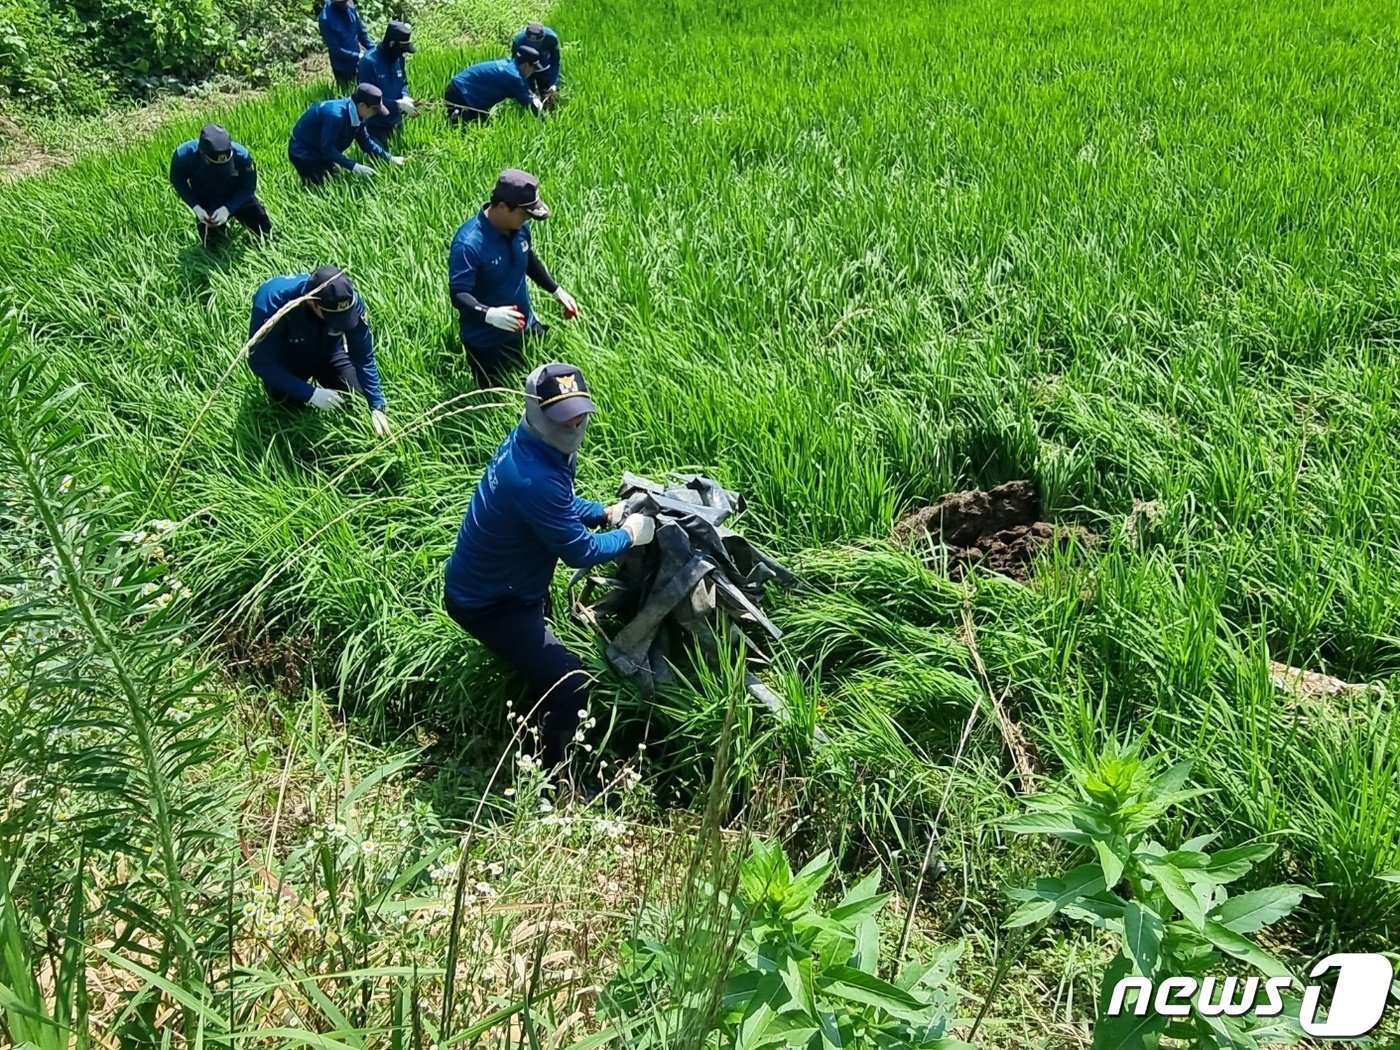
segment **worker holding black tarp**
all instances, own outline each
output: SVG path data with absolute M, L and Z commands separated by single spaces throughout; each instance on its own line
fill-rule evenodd
M 622 505 L 605 506 L 574 494 L 577 454 L 595 406 L 581 369 L 563 362 L 536 367 L 525 383 L 526 402 L 520 423 L 505 437 L 476 487 L 445 570 L 444 607 L 453 620 L 528 681 L 527 726 L 537 732 L 541 765 L 550 771 L 559 766 L 580 725 L 580 712 L 588 709 L 589 687 L 581 662 L 546 625 L 551 580 L 558 560 L 577 570 L 609 561 L 628 549 L 651 542 L 655 522 L 645 514 L 623 515 Z M 606 525 L 614 526 L 604 533 L 590 531 Z

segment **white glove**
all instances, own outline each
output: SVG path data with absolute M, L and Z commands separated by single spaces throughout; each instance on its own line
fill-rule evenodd
M 379 409 L 371 410 L 371 421 L 373 429 L 376 435 L 381 436 L 387 436 L 390 432 L 390 426 L 388 418 L 385 412 Z
M 625 503 L 620 501 L 611 505 L 606 508 L 606 524 L 614 528 L 620 527 L 624 518 L 625 510 Z
M 514 306 L 489 307 L 486 313 L 486 322 L 492 326 L 505 331 L 519 331 L 524 328 L 526 321 L 525 315 Z
M 318 387 L 313 390 L 308 402 L 312 407 L 322 410 L 337 408 L 342 406 L 344 399 L 341 393 L 327 388 Z
M 375 175 L 374 169 L 364 164 L 358 163 L 353 166 L 352 171 L 354 174 L 365 177 L 371 177 Z
M 221 206 L 212 213 L 209 217 L 210 224 L 218 226 L 224 225 L 228 220 L 230 216 L 229 210 L 225 207 Z
M 418 110 L 413 99 L 405 95 L 397 101 L 398 108 L 399 112 L 408 117 L 416 117 L 418 114 Z
M 542 117 L 543 115 L 543 103 L 537 96 L 531 95 L 531 108 L 536 115 Z
M 647 544 L 654 538 L 655 524 L 653 517 L 639 513 L 630 514 L 621 527 L 627 531 L 632 541 L 632 546 L 639 546 Z
M 402 166 L 405 162 L 405 157 L 396 155 L 390 157 L 390 162 L 398 166 Z
M 203 224 L 207 224 L 210 218 L 209 213 L 201 206 L 195 205 L 191 209 L 196 219 Z
M 578 314 L 578 307 L 576 302 L 567 290 L 559 286 L 554 293 L 554 298 L 562 305 L 565 319 L 574 319 Z

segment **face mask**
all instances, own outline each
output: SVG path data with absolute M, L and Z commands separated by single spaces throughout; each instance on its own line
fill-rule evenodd
M 568 456 L 576 455 L 581 445 L 590 421 L 587 417 L 583 423 L 576 427 L 555 422 L 548 419 L 536 401 L 532 399 L 527 402 L 525 411 L 522 416 L 522 423 L 528 431 L 551 447 Z

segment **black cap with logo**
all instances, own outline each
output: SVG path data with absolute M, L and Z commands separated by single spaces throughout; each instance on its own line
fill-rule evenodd
M 412 29 L 409 23 L 398 20 L 390 20 L 387 25 L 383 39 L 383 43 L 393 50 L 403 53 L 412 53 L 416 51 L 416 46 L 410 41 Z
M 390 112 L 383 103 L 383 94 L 378 86 L 367 83 L 359 83 L 352 96 L 353 101 L 358 104 L 370 105 L 378 107 L 378 115 L 387 116 Z
M 541 63 L 541 55 L 539 51 L 531 46 L 522 44 L 515 49 L 514 56 L 514 60 L 517 64 L 528 63 L 532 63 L 538 65 Z
M 220 125 L 211 123 L 204 126 L 201 130 L 198 142 L 198 151 L 205 161 L 218 164 L 227 163 L 232 157 L 232 142 L 228 132 Z
M 550 208 L 540 199 L 538 178 L 520 169 L 510 168 L 500 173 L 491 198 L 491 203 L 502 202 L 518 208 L 525 208 L 534 218 L 543 219 L 550 217 Z
M 587 384 L 582 372 L 578 367 L 567 363 L 553 363 L 543 367 L 536 376 L 531 377 L 533 382 L 527 381 L 527 395 L 538 399 L 539 405 L 548 419 L 554 422 L 564 422 L 582 414 L 597 412 L 597 407 L 591 398 Z
M 357 328 L 363 318 L 363 311 L 352 282 L 342 269 L 331 264 L 318 269 L 308 277 L 307 291 L 314 296 L 314 300 L 324 316 L 329 331 L 333 334 L 342 334 Z

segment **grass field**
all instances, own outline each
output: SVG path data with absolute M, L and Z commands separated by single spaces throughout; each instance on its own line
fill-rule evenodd
M 338 782 L 324 740 L 294 727 L 327 699 L 380 763 L 412 739 L 436 741 L 430 758 L 394 770 L 435 822 L 470 818 L 502 745 L 507 686 L 440 609 L 441 570 L 480 468 L 521 409 L 515 393 L 473 393 L 446 291 L 446 245 L 507 165 L 535 171 L 555 217 L 536 226 L 535 245 L 583 311 L 571 325 L 541 296 L 557 357 L 583 365 L 602 405 L 582 454 L 579 489 L 609 498 L 623 472 L 701 471 L 747 497 L 741 531 L 797 569 L 811 586 L 777 606 L 786 639 L 769 679 L 796 714 L 787 728 L 741 710 L 734 772 L 742 790 L 772 789 L 803 823 L 790 839 L 795 862 L 829 846 L 848 874 L 879 864 L 907 903 L 934 817 L 949 875 L 922 893 L 920 936 L 986 945 L 969 983 L 984 992 L 997 962 L 1013 969 L 983 1046 L 1081 1046 L 1105 955 L 1055 923 L 1020 945 L 1002 938 L 1008 889 L 1063 866 L 1063 850 L 1011 838 L 994 822 L 1019 811 L 1018 788 L 988 701 L 1001 700 L 1029 738 L 1044 785 L 1125 740 L 1195 765 L 1196 796 L 1166 821 L 1165 839 L 1219 832 L 1221 845 L 1277 844 L 1252 878 L 1312 888 L 1275 945 L 1298 965 L 1329 951 L 1395 949 L 1400 921 L 1400 719 L 1387 684 L 1400 669 L 1400 497 L 1395 386 L 1400 373 L 1400 99 L 1392 85 L 1400 44 L 1395 10 L 1362 3 L 994 3 L 978 0 L 886 8 L 845 2 L 563 0 L 548 16 L 565 43 L 566 103 L 544 126 L 513 110 L 459 136 L 433 111 L 406 130 L 403 168 L 304 192 L 284 157 L 287 130 L 317 90 L 289 87 L 217 114 L 256 157 L 276 239 L 206 257 L 164 175 L 171 150 L 197 122 L 0 190 L 0 303 L 16 310 L 18 350 L 38 364 L 6 401 L 15 434 L 42 432 L 30 392 L 44 381 L 82 384 L 58 415 L 86 440 L 62 449 L 62 471 L 106 492 L 91 509 L 111 528 L 180 522 L 162 542 L 170 570 L 195 596 L 186 613 L 201 664 L 232 667 L 231 689 L 276 696 L 270 757 Z M 395 437 L 377 441 L 365 412 L 290 420 L 272 410 L 239 355 L 254 289 L 267 275 L 345 265 L 368 302 Z M 885 543 L 896 517 L 947 492 L 1025 477 L 1038 483 L 1049 519 L 1084 524 L 1098 542 L 1042 561 L 1030 586 L 980 574 L 954 584 L 932 560 Z M 702 800 L 734 676 L 708 676 L 648 707 L 605 674 L 596 694 L 634 732 L 647 723 L 648 836 Z M 498 48 L 522 12 L 506 10 L 469 45 L 425 47 L 409 64 L 415 95 L 436 100 L 452 71 Z M 1375 688 L 1298 696 L 1270 677 L 1275 660 Z M 226 763 L 190 773 L 200 783 L 240 782 Z M 51 806 L 26 815 L 63 842 Z M 265 783 L 253 812 L 281 806 Z M 8 717 L 43 725 L 43 704 Z M 568 624 L 570 639 L 598 651 L 585 629 Z

